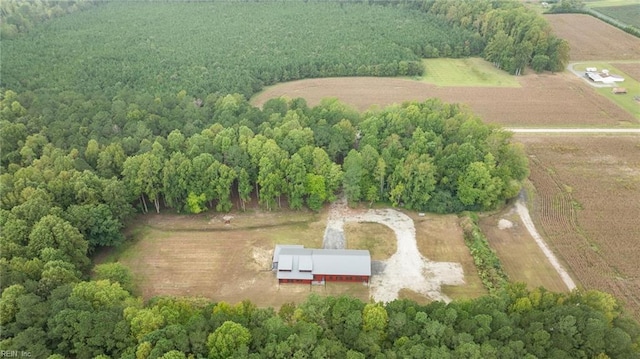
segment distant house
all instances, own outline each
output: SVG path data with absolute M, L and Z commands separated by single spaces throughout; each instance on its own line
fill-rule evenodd
M 371 256 L 368 250 L 311 249 L 297 245 L 275 245 L 272 268 L 276 273 L 279 283 L 299 283 L 310 284 L 315 283 L 322 284 L 328 281 L 359 282 L 368 283 L 371 276 Z

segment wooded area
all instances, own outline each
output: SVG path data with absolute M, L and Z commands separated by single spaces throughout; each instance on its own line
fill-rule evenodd
M 319 210 L 343 190 L 350 202 L 381 202 L 416 210 L 444 213 L 495 208 L 516 195 L 529 170 L 521 148 L 511 143 L 509 133 L 485 124 L 463 107 L 433 99 L 359 113 L 330 98 L 312 109 L 301 99 L 272 99 L 260 109 L 250 105 L 247 99 L 267 84 L 299 78 L 354 75 L 413 76 L 422 74 L 421 57 L 481 55 L 508 71 L 519 74 L 527 64 L 538 70 L 554 70 L 563 63 L 564 47 L 532 13 L 516 3 L 443 1 L 364 3 L 286 2 L 99 2 L 3 2 L 0 10 L 3 41 L 0 102 L 0 227 L 0 287 L 0 350 L 26 350 L 32 357 L 67 358 L 303 357 L 390 358 L 405 357 L 430 358 L 638 357 L 640 326 L 623 315 L 613 296 L 599 292 L 552 293 L 499 283 L 491 296 L 448 304 L 437 302 L 423 307 L 406 300 L 367 304 L 347 297 L 327 298 L 312 296 L 304 303 L 284 305 L 278 312 L 246 302 L 233 305 L 192 298 L 157 298 L 146 304 L 137 297 L 129 269 L 117 263 L 92 267 L 89 256 L 96 248 L 122 244 L 125 221 L 134 213 L 169 211 L 187 212 L 243 210 L 251 198 L 268 211 L 283 208 Z

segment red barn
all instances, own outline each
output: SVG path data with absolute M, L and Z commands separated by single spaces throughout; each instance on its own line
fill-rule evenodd
M 359 282 L 368 283 L 371 275 L 371 258 L 368 250 L 313 249 L 308 249 L 298 245 L 277 245 L 274 251 L 273 262 L 273 268 L 276 272 L 279 283 L 303 283 L 308 284 L 315 283 L 322 284 L 328 281 Z

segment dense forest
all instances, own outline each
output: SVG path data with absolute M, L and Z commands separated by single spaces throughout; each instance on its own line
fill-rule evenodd
M 258 308 L 247 301 L 233 305 L 192 298 L 156 298 L 144 305 L 118 283 L 103 279 L 89 282 L 70 283 L 57 287 L 44 299 L 16 284 L 3 291 L 1 304 L 3 336 L 14 336 L 0 343 L 3 349 L 26 350 L 32 357 L 53 359 L 72 358 L 275 358 L 478 358 L 529 358 L 617 358 L 632 359 L 640 357 L 637 350 L 640 330 L 638 324 L 620 316 L 614 300 L 609 295 L 597 292 L 552 293 L 541 289 L 529 291 L 518 285 L 510 286 L 493 296 L 450 303 L 436 302 L 423 306 L 407 300 L 398 300 L 388 303 L 365 303 L 349 297 L 323 297 L 312 295 L 302 304 L 284 304 L 277 312 L 270 308 Z
M 285 304 L 279 309 L 257 308 L 248 301 L 233 305 L 195 298 L 155 298 L 143 304 L 127 268 L 117 263 L 92 266 L 90 255 L 98 248 L 123 244 L 126 221 L 133 213 L 243 210 L 252 198 L 264 209 L 319 210 L 342 192 L 350 202 L 384 202 L 405 208 L 443 213 L 496 208 L 517 194 L 529 170 L 521 147 L 510 142 L 510 133 L 484 123 L 462 106 L 431 99 L 359 113 L 330 98 L 312 108 L 302 99 L 271 99 L 261 108 L 252 107 L 247 99 L 267 84 L 294 79 L 325 76 L 417 76 L 423 73 L 420 58 L 481 55 L 510 72 L 520 73 L 527 64 L 538 70 L 554 70 L 563 61 L 562 42 L 551 35 L 547 26 L 518 3 L 442 1 L 336 2 L 194 2 L 2 1 L 0 9 L 2 36 L 0 110 L 0 289 L 0 350 L 24 351 L 34 358 L 264 358 L 543 358 L 638 358 L 640 326 L 624 316 L 614 297 L 600 292 L 551 293 L 506 283 L 505 277 L 486 266 L 490 296 L 447 304 L 438 301 L 422 307 L 408 300 L 369 304 L 347 297 L 310 297 L 306 302 Z M 493 51 L 504 38 L 512 46 L 498 55 Z M 478 251 L 485 250 L 472 228 L 470 237 Z M 526 57 L 512 57 L 524 48 Z
M 256 196 L 265 210 L 280 206 L 319 208 L 342 188 L 350 200 L 387 201 L 408 207 L 447 211 L 468 207 L 488 209 L 515 194 L 527 172 L 526 160 L 518 147 L 510 143 L 508 133 L 484 124 L 463 108 L 435 100 L 394 106 L 360 115 L 333 99 L 309 109 L 303 100 L 272 99 L 261 110 L 250 106 L 240 94 L 222 97 L 210 111 L 220 122 L 188 138 L 175 129 L 167 137 L 143 142 L 129 155 L 117 141 L 104 147 L 92 140 L 83 152 L 57 148 L 41 135 L 28 135 L 0 178 L 2 239 L 0 250 L 0 275 L 2 280 L 0 348 L 27 351 L 34 357 L 66 358 L 173 358 L 198 357 L 221 358 L 328 358 L 521 358 L 556 357 L 639 358 L 640 325 L 625 317 L 615 298 L 595 291 L 558 294 L 539 289 L 529 292 L 519 285 L 494 284 L 492 295 L 473 300 L 420 306 L 408 300 L 369 304 L 347 297 L 331 298 L 311 297 L 304 303 L 284 305 L 278 312 L 246 302 L 233 305 L 192 298 L 156 298 L 145 304 L 137 297 L 129 269 L 115 262 L 91 268 L 88 255 L 97 247 L 117 245 L 124 239 L 120 231 L 136 203 L 138 211 L 154 210 L 228 210 L 235 205 L 240 209 L 250 195 Z M 250 129 L 245 113 L 262 119 L 256 134 Z M 15 123 L 8 127 L 17 136 L 27 136 L 23 125 Z M 7 113 L 21 107 L 12 102 L 1 107 Z

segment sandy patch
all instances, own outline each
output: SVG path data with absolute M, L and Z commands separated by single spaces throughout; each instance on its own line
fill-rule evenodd
M 507 229 L 509 229 L 513 227 L 513 222 L 510 221 L 506 219 L 500 219 L 498 222 L 498 228 L 502 230 Z

